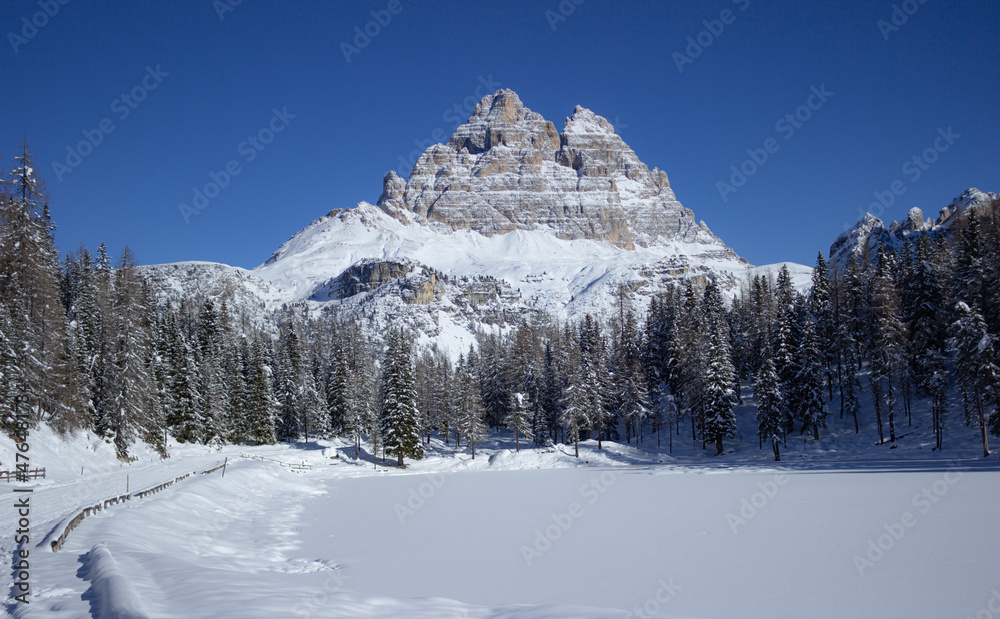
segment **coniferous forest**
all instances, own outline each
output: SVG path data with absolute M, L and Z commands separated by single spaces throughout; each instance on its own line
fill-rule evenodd
M 979 429 L 984 454 L 989 454 L 989 436 L 1000 433 L 1000 203 L 970 211 L 944 235 L 924 234 L 898 248 L 882 247 L 852 259 L 842 272 L 830 267 L 819 253 L 807 295 L 796 290 L 786 268 L 775 280 L 754 276 L 735 298 L 727 299 L 712 279 L 692 278 L 646 301 L 623 285 L 610 316 L 587 315 L 579 321 L 532 320 L 479 333 L 477 344 L 459 354 L 416 344 L 415 334 L 398 327 L 382 333 L 366 328 L 365 317 L 342 313 L 311 314 L 306 306 L 286 306 L 262 324 L 231 312 L 224 300 L 188 297 L 178 304 L 159 300 L 129 249 L 112 258 L 101 244 L 94 255 L 84 245 L 63 255 L 57 250 L 46 190 L 25 142 L 5 180 L 0 203 L 0 424 L 10 433 L 21 418 L 65 432 L 85 430 L 106 438 L 124 459 L 136 443 L 145 442 L 164 452 L 167 434 L 182 442 L 258 444 L 338 435 L 397 461 L 422 458 L 425 443 L 434 437 L 475 453 L 476 444 L 501 429 L 513 435 L 517 449 L 588 440 L 668 445 L 682 437 L 720 455 L 737 432 L 736 406 L 748 398 L 755 402 L 760 446 L 778 459 L 789 436 L 822 437 L 832 418 L 847 419 L 859 433 L 874 419 L 876 443 L 894 444 L 915 420 L 914 402 L 927 401 L 937 448 L 947 449 L 948 430 L 964 424 Z M 861 392 L 870 394 L 873 411 L 859 405 Z

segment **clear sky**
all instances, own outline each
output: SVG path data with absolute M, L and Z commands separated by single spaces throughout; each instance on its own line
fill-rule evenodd
M 994 0 L 875 2 L 728 0 L 650 2 L 562 0 L 484 2 L 411 0 L 334 2 L 243 0 L 191 0 L 107 2 L 80 0 L 4 0 L 0 5 L 0 75 L 0 151 L 8 168 L 22 137 L 28 137 L 49 187 L 61 250 L 105 241 L 116 255 L 128 243 L 142 263 L 207 259 L 250 268 L 262 262 L 287 238 L 327 211 L 377 199 L 387 170 L 409 170 L 413 152 L 449 133 L 469 115 L 475 95 L 499 86 L 514 89 L 528 107 L 561 126 L 578 103 L 609 119 L 645 163 L 666 170 L 678 198 L 734 249 L 756 265 L 785 260 L 809 263 L 880 196 L 889 206 L 876 209 L 887 219 L 902 218 L 913 205 L 933 214 L 969 186 L 1000 192 L 1000 4 Z M 224 183 L 227 164 L 233 172 L 224 188 L 186 222 L 179 209 L 216 176 Z M 732 165 L 753 173 L 734 179 Z

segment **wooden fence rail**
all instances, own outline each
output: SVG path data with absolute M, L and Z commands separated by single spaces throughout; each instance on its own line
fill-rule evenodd
M 130 500 L 134 497 L 139 499 L 147 497 L 157 493 L 174 484 L 190 477 L 193 473 L 186 474 L 139 492 L 122 495 L 110 498 L 88 507 L 84 508 L 69 521 L 59 537 L 51 541 L 50 545 L 53 552 L 59 551 L 63 546 L 69 534 L 87 517 L 108 508 L 112 505 L 120 504 Z M 204 472 L 210 472 L 216 470 L 223 465 Z
M 13 480 L 20 481 L 31 479 L 45 478 L 46 474 L 45 468 L 41 468 L 24 471 L 0 471 L 0 479 L 3 479 L 9 482 Z
M 289 463 L 274 459 L 262 456 L 243 453 L 240 453 L 241 457 L 254 460 L 275 462 L 284 467 L 294 470 L 302 471 L 303 470 L 312 470 L 312 465 L 304 464 L 299 464 Z

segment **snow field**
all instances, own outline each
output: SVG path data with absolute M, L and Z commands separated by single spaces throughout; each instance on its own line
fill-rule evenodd
M 182 471 L 210 469 L 229 454 L 227 474 L 196 475 L 149 498 L 112 507 L 82 521 L 59 554 L 31 544 L 33 598 L 30 607 L 7 606 L 16 617 L 94 617 L 130 605 L 154 617 L 887 617 L 974 617 L 988 606 L 999 584 L 995 569 L 1000 543 L 993 532 L 1000 513 L 1000 468 L 994 460 L 963 459 L 966 449 L 934 459 L 913 442 L 894 452 L 873 447 L 861 462 L 789 450 L 792 462 L 754 464 L 757 445 L 737 444 L 736 453 L 679 464 L 673 458 L 609 442 L 599 452 L 593 440 L 581 443 L 581 459 L 572 458 L 572 446 L 512 452 L 509 438 L 500 435 L 477 446 L 477 458 L 433 440 L 426 459 L 401 470 L 373 466 L 369 454 L 354 462 L 352 446 L 340 441 L 213 450 L 203 446 L 171 444 L 172 459 L 131 464 L 132 475 L 171 478 Z M 66 515 L 54 507 L 88 494 L 88 483 L 54 474 L 33 495 L 33 544 Z M 40 462 L 58 452 L 103 473 L 89 493 L 101 495 L 119 471 L 82 436 L 65 443 L 40 433 L 32 446 Z M 239 451 L 315 467 L 297 473 L 273 463 L 235 458 Z M 898 455 L 894 463 L 876 458 L 882 452 Z M 3 549 L 9 553 L 12 539 L 4 530 Z

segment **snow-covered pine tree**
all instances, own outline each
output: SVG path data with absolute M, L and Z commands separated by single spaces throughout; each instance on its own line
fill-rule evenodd
M 955 319 L 949 330 L 949 342 L 953 355 L 956 378 L 963 391 L 963 401 L 969 413 L 974 414 L 980 427 L 984 458 L 990 455 L 987 433 L 987 428 L 1000 413 L 997 409 L 1000 404 L 1000 370 L 994 360 L 994 338 L 988 333 L 985 321 L 982 316 L 963 301 L 959 301 L 955 308 Z M 988 412 L 991 407 L 993 412 Z
M 22 378 L 17 356 L 13 348 L 11 339 L 7 334 L 11 329 L 11 322 L 8 309 L 2 297 L 0 297 L 0 429 L 6 432 L 13 432 L 17 426 L 17 413 L 15 401 L 22 391 Z
M 582 371 L 572 374 L 569 381 L 563 392 L 559 422 L 563 427 L 568 438 L 574 442 L 575 456 L 579 458 L 579 437 L 584 428 L 590 423 L 589 415 L 592 399 L 586 386 L 586 379 Z
M 483 419 L 486 411 L 482 401 L 481 390 L 477 377 L 468 359 L 474 357 L 474 350 L 470 349 L 468 357 L 460 357 L 456 369 L 456 377 L 455 386 L 458 396 L 456 400 L 458 410 L 456 446 L 460 445 L 460 440 L 464 437 L 466 443 L 471 449 L 473 459 L 475 459 L 475 445 L 485 437 L 487 429 Z
M 597 433 L 599 449 L 603 438 L 616 436 L 615 424 L 617 423 L 615 401 L 616 394 L 612 382 L 606 345 L 599 323 L 592 315 L 587 314 L 579 327 L 578 346 L 578 372 L 569 376 L 576 376 L 581 388 L 585 404 L 583 410 L 585 422 L 577 427 L 578 438 L 589 439 L 591 430 Z
M 76 383 L 69 374 L 76 371 L 75 362 L 67 352 L 67 321 L 61 298 L 59 256 L 55 249 L 44 181 L 36 172 L 34 157 L 25 141 L 6 182 L 9 191 L 0 197 L 0 295 L 4 300 L 9 325 L 6 336 L 16 357 L 19 395 L 31 414 L 31 424 L 45 421 L 58 428 L 69 429 L 85 424 L 79 403 L 80 393 L 71 393 L 70 388 Z
M 977 312 L 981 314 L 988 303 L 989 293 L 987 286 L 988 281 L 986 264 L 984 262 L 984 250 L 981 229 L 979 212 L 974 208 L 969 210 L 965 221 L 966 225 L 962 233 L 955 266 L 953 286 L 955 301 L 966 303 L 973 312 Z
M 800 331 L 797 320 L 797 310 L 796 305 L 801 302 L 793 293 L 783 294 L 778 298 L 790 298 L 789 304 L 777 306 L 772 338 L 773 361 L 784 393 L 783 404 L 785 408 L 783 426 L 783 431 L 786 435 L 794 430 L 794 422 L 798 414 L 797 406 L 795 400 L 795 355 L 800 343 Z
M 69 344 L 81 382 L 81 412 L 86 420 L 85 426 L 95 428 L 97 395 L 96 388 L 98 358 L 102 350 L 102 339 L 104 335 L 104 320 L 110 313 L 101 310 L 106 307 L 108 296 L 101 296 L 91 254 L 82 244 L 75 254 L 66 258 L 64 297 L 69 321 Z M 102 291 L 106 295 L 110 292 L 106 289 Z
M 554 342 L 550 340 L 545 343 L 544 357 L 538 406 L 540 418 L 535 420 L 534 435 L 535 446 L 545 446 L 555 441 L 559 423 L 560 407 L 560 401 L 562 397 L 562 378 L 558 362 L 555 357 Z
M 420 434 L 420 414 L 417 410 L 412 355 L 412 346 L 408 336 L 398 329 L 391 329 L 386 339 L 386 347 L 383 359 L 382 381 L 381 422 L 384 446 L 386 453 L 396 456 L 398 468 L 404 468 L 404 458 L 422 459 L 424 454 L 423 445 Z
M 486 419 L 490 427 L 495 428 L 500 426 L 512 407 L 511 371 L 509 367 L 503 339 L 495 334 L 490 334 L 481 339 L 481 343 L 479 359 L 479 377 L 486 414 Z
M 843 305 L 846 318 L 845 322 L 849 333 L 854 344 L 853 351 L 855 356 L 851 361 L 860 371 L 867 348 L 866 343 L 870 341 L 870 334 L 868 314 L 869 304 L 868 286 L 863 272 L 856 256 L 852 255 L 849 260 L 844 277 L 844 293 L 845 297 Z
M 823 372 L 824 355 L 821 350 L 821 343 L 816 324 L 807 317 L 795 358 L 794 402 L 803 425 L 802 431 L 812 430 L 815 440 L 819 440 L 819 430 L 826 427 L 827 408 L 824 395 Z
M 260 336 L 256 336 L 251 344 L 249 357 L 245 414 L 248 441 L 258 444 L 272 444 L 276 442 L 275 429 L 275 418 L 278 407 L 278 403 L 272 391 L 272 372 Z
M 880 246 L 878 257 L 878 264 L 872 284 L 870 309 L 872 322 L 872 350 L 871 373 L 872 391 L 880 433 L 880 442 L 884 439 L 881 428 L 881 412 L 884 403 L 888 414 L 890 442 L 895 443 L 895 407 L 901 374 L 905 369 L 904 349 L 906 340 L 905 327 L 900 317 L 900 307 L 899 294 L 892 276 L 891 259 Z
M 337 338 L 331 360 L 334 374 L 331 380 L 332 393 L 328 395 L 334 419 L 338 420 L 344 434 L 353 438 L 355 443 L 355 458 L 359 455 L 362 435 L 374 429 L 377 435 L 377 419 L 374 395 L 374 377 L 376 373 L 369 355 L 367 339 L 357 323 L 353 321 L 347 321 L 339 325 Z
M 113 295 L 111 302 L 111 352 L 110 397 L 105 413 L 106 427 L 115 444 L 118 455 L 123 458 L 128 457 L 128 447 L 137 439 L 144 438 L 155 425 L 155 420 L 150 418 L 150 401 L 156 396 L 153 378 L 148 371 L 148 363 L 152 341 L 151 326 L 148 321 L 148 310 L 144 303 L 143 283 L 131 251 L 126 246 L 118 267 L 114 272 Z
M 722 439 L 735 436 L 737 430 L 735 414 L 733 410 L 736 402 L 736 396 L 733 386 L 735 382 L 735 369 L 732 363 L 728 325 L 725 320 L 723 302 L 716 283 L 713 279 L 706 287 L 703 303 L 705 308 L 706 326 L 708 331 L 705 343 L 705 361 L 701 383 L 704 391 L 703 395 L 704 433 L 705 441 L 716 445 L 716 455 L 721 455 L 724 451 Z
M 833 384 L 834 368 L 836 361 L 836 349 L 835 345 L 836 327 L 833 298 L 828 266 L 823 254 L 819 252 L 812 276 L 812 287 L 810 291 L 810 313 L 815 326 L 817 344 L 821 354 L 823 367 L 830 400 L 833 400 Z
M 293 441 L 304 435 L 307 441 L 311 434 L 325 431 L 329 426 L 329 415 L 325 398 L 321 396 L 317 383 L 314 351 L 309 341 L 310 324 L 307 318 L 289 311 L 282 320 L 279 341 L 279 365 L 277 393 L 280 405 L 276 428 L 279 440 Z
M 944 293 L 938 267 L 932 262 L 930 241 L 924 236 L 918 240 L 916 255 L 909 269 L 902 297 L 902 314 L 909 328 L 910 338 L 908 349 L 909 367 L 918 396 L 931 397 L 932 409 L 932 424 L 936 439 L 936 448 L 940 449 L 943 439 L 943 418 L 946 412 L 945 394 L 946 390 L 945 344 L 946 327 L 944 317 Z
M 203 408 L 202 413 L 206 422 L 203 441 L 220 440 L 228 434 L 227 421 L 229 407 L 223 367 L 223 345 L 225 325 L 221 321 L 218 308 L 213 300 L 209 298 L 203 301 L 197 318 L 195 351 L 198 368 L 198 389 L 201 394 Z
M 612 358 L 612 366 L 611 379 L 614 384 L 611 390 L 615 398 L 614 407 L 617 419 L 621 419 L 625 427 L 627 444 L 633 435 L 639 440 L 642 430 L 642 424 L 648 415 L 651 407 L 646 379 L 647 374 L 641 366 L 642 356 L 641 352 L 643 345 L 635 316 L 627 297 L 621 291 L 619 304 L 622 311 L 619 317 L 621 323 Z M 609 440 L 614 438 L 614 418 L 603 433 Z
M 770 442 L 773 450 L 775 461 L 781 461 L 779 445 L 782 435 L 782 426 L 784 413 L 783 394 L 776 369 L 773 360 L 769 354 L 765 353 L 761 367 L 757 372 L 755 389 L 758 402 L 756 418 L 761 439 Z
M 245 334 L 236 345 L 235 341 L 228 343 L 223 364 L 224 383 L 226 387 L 226 426 L 227 430 L 226 441 L 235 444 L 243 444 L 248 441 L 249 433 L 248 419 L 246 414 L 247 404 L 247 378 L 249 374 L 250 360 L 250 353 L 249 344 Z
M 688 409 L 691 420 L 692 441 L 697 441 L 697 428 L 703 425 L 703 382 L 705 361 L 704 354 L 704 328 L 707 323 L 704 317 L 702 306 L 689 280 L 685 280 L 681 305 L 671 347 L 670 366 L 671 383 L 674 388 L 679 407 Z
M 172 407 L 167 413 L 167 422 L 171 432 L 179 442 L 196 442 L 203 441 L 205 436 L 205 421 L 201 394 L 198 389 L 197 376 L 198 370 L 194 347 L 182 331 L 182 311 L 177 314 L 168 316 L 168 323 L 166 327 L 170 350 L 169 364 L 170 380 L 170 402 Z
M 534 406 L 525 393 L 519 392 L 515 392 L 513 399 L 513 406 L 511 411 L 505 419 L 504 424 L 514 430 L 515 436 L 516 451 L 519 452 L 520 438 L 522 435 L 527 439 L 532 439 L 532 419 L 531 410 Z

